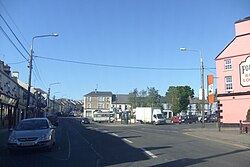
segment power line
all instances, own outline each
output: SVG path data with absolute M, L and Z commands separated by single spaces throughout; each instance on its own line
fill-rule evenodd
M 60 59 L 56 58 L 52 58 L 41 56 L 35 56 L 38 58 L 54 61 L 57 61 L 67 63 L 79 64 L 86 65 L 96 66 L 105 67 L 120 68 L 129 69 L 146 70 L 154 70 L 171 71 L 178 71 L 195 70 L 200 70 L 200 68 L 173 68 L 161 67 L 163 68 L 157 67 L 147 67 L 131 66 L 115 65 L 104 64 L 100 64 L 96 63 L 85 62 L 70 60 Z M 205 68 L 208 69 L 216 69 L 214 68 Z
M 11 43 L 22 56 L 27 62 L 29 61 L 17 47 L 10 38 L 7 34 L 2 27 L 1 25 L 0 28 L 1 30 L 5 36 Z
M 7 14 L 12 22 L 14 24 L 16 28 L 19 32 L 26 43 L 28 46 L 28 42 L 27 41 L 18 27 L 11 16 L 6 8 L 2 2 L 0 0 L 0 3 Z
M 16 35 L 11 28 L 2 15 L 0 13 L 0 16 L 3 20 L 7 26 L 14 36 L 19 43 L 25 51 L 27 54 L 28 56 L 29 54 L 29 53 L 25 47 L 23 45 Z

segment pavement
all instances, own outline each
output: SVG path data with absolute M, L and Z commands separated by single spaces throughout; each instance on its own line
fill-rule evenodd
M 209 127 L 211 128 L 205 128 L 189 129 L 183 133 L 185 134 L 193 137 L 200 138 L 200 139 L 212 141 L 229 145 L 244 149 L 250 149 L 250 133 L 240 133 L 240 128 L 238 127 L 222 127 L 220 132 L 218 129 L 219 128 L 213 128 Z
M 9 132 L 7 128 L 0 128 L 0 150 L 6 147 L 9 134 Z

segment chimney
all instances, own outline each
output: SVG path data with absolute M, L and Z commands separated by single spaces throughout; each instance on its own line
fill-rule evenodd
M 235 30 L 236 36 L 243 35 L 249 33 L 250 33 L 250 16 L 248 17 L 247 17 L 243 19 L 239 20 L 235 22 Z
M 17 71 L 13 71 L 12 73 L 12 77 L 19 79 L 19 72 Z
M 4 71 L 4 62 L 0 60 L 0 71 Z
M 6 64 L 5 66 L 4 64 L 4 72 L 8 74 L 7 75 L 11 76 L 11 73 L 10 66 Z

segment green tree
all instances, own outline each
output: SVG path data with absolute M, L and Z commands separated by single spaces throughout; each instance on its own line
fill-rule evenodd
M 138 98 L 139 94 L 138 96 L 138 91 L 139 90 L 135 89 L 133 91 L 129 93 L 129 97 L 128 98 L 129 102 L 131 105 L 131 107 L 132 109 L 137 107 L 138 105 Z
M 147 91 L 147 95 L 148 93 L 147 100 L 147 106 L 150 107 L 161 107 L 160 100 L 161 96 L 159 95 L 158 90 L 157 90 L 153 87 L 149 88 L 148 86 Z
M 189 103 L 189 96 L 192 97 L 193 97 L 194 94 L 193 89 L 190 88 L 190 86 L 170 86 L 167 92 L 166 91 L 166 96 L 167 102 L 171 105 L 171 109 L 174 113 L 176 116 L 176 114 L 187 110 L 187 107 Z

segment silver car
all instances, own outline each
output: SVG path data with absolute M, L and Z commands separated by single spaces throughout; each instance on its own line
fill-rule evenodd
M 31 119 L 27 119 L 21 120 L 15 128 L 10 130 L 11 132 L 8 141 L 8 149 L 12 152 L 13 150 L 22 149 L 43 148 L 48 148 L 48 150 L 51 150 L 53 145 L 55 144 L 55 127 L 51 124 L 47 118 L 29 118 Z

